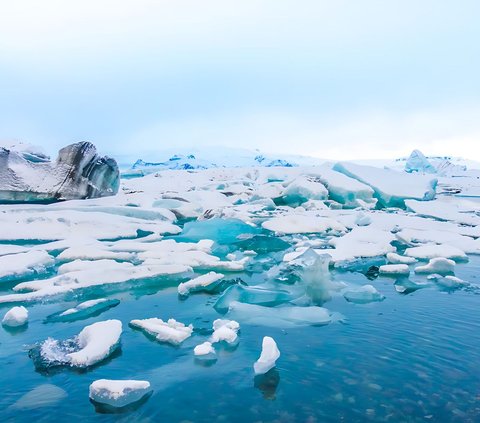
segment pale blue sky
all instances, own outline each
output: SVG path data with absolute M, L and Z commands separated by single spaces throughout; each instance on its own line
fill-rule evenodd
M 247 0 L 235 1 L 165 0 L 27 1 L 0 2 L 0 139 L 19 139 L 44 146 L 50 153 L 73 141 L 90 140 L 105 152 L 125 153 L 164 148 L 210 145 L 257 148 L 263 151 L 312 155 L 327 158 L 382 158 L 408 154 L 415 147 L 429 154 L 455 154 L 480 161 L 480 1 L 413 0 L 343 0 L 327 1 Z

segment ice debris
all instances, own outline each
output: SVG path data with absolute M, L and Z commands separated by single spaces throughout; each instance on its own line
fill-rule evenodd
M 178 293 L 184 296 L 188 295 L 191 291 L 205 291 L 209 292 L 217 286 L 220 281 L 224 278 L 224 274 L 212 272 L 202 275 L 183 283 L 180 283 L 178 287 Z
M 276 362 L 280 356 L 280 352 L 274 339 L 265 335 L 262 342 L 262 349 L 261 354 L 258 360 L 254 364 L 254 371 L 256 375 L 266 373 L 275 366 Z
M 213 329 L 214 331 L 211 337 L 211 343 L 216 343 L 224 341 L 228 344 L 235 344 L 238 338 L 238 332 L 240 328 L 239 323 L 233 320 L 220 319 L 216 319 L 213 323 Z
M 4 316 L 2 321 L 2 325 L 9 327 L 17 327 L 25 325 L 28 321 L 28 311 L 25 307 L 21 306 L 17 306 L 10 309 Z
M 379 293 L 375 287 L 369 284 L 358 287 L 352 287 L 348 288 L 343 291 L 343 295 L 347 301 L 354 303 L 363 304 L 373 302 L 383 301 L 386 298 L 380 293 Z
M 161 319 L 157 318 L 150 318 L 141 320 L 137 319 L 130 322 L 130 325 L 135 328 L 139 328 L 148 334 L 154 337 L 159 341 L 169 343 L 173 345 L 178 345 L 191 336 L 193 329 L 193 325 L 186 325 L 172 318 L 165 322 Z
M 454 261 L 446 258 L 440 257 L 430 259 L 427 265 L 419 266 L 415 267 L 415 273 L 432 274 L 445 274 L 454 272 L 455 265 Z
M 409 173 L 415 172 L 432 174 L 436 173 L 436 169 L 428 160 L 421 151 L 417 150 L 413 150 L 411 154 L 407 160 L 405 166 L 405 171 Z
M 141 400 L 152 391 L 149 381 L 135 380 L 117 380 L 99 379 L 92 383 L 89 388 L 89 396 L 91 400 L 101 404 L 106 404 L 113 407 L 121 408 Z

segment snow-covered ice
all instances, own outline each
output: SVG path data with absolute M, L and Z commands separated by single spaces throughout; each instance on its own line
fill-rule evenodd
M 89 397 L 94 401 L 101 404 L 106 404 L 115 407 L 120 408 L 136 402 L 140 400 L 152 391 L 149 381 L 135 380 L 117 380 L 99 379 L 92 383 L 89 388 Z
M 138 328 L 144 331 L 148 334 L 155 337 L 158 341 L 178 345 L 191 336 L 193 331 L 193 325 L 185 325 L 184 323 L 178 322 L 174 319 L 168 319 L 166 322 L 158 318 L 149 318 L 141 320 L 137 319 L 131 321 L 130 324 L 133 327 Z
M 224 276 L 224 274 L 212 272 L 200 276 L 183 283 L 180 283 L 178 287 L 178 293 L 181 295 L 188 295 L 192 291 L 199 291 L 203 290 L 207 291 L 213 289 Z
M 386 264 L 388 265 L 383 265 L 379 267 L 379 272 L 380 274 L 389 275 L 407 275 L 411 272 L 407 264 Z
M 28 321 L 28 311 L 25 307 L 21 306 L 16 306 L 7 311 L 2 320 L 2 325 L 10 327 L 16 327 L 25 325 Z
M 258 360 L 254 364 L 254 370 L 255 374 L 264 374 L 266 373 L 275 366 L 276 362 L 280 356 L 280 352 L 274 339 L 265 335 L 262 342 L 262 349 L 261 354 Z
M 433 258 L 429 260 L 428 264 L 415 267 L 415 273 L 436 274 L 434 273 L 440 274 L 453 273 L 455 269 L 455 262 L 449 259 L 441 257 L 436 257 L 438 258 Z
M 220 319 L 216 319 L 213 323 L 213 329 L 214 331 L 211 337 L 211 343 L 216 343 L 224 341 L 228 344 L 233 344 L 237 342 L 238 336 L 238 332 L 240 328 L 239 323 L 233 320 Z
M 343 294 L 346 300 L 353 303 L 357 303 L 361 304 L 380 301 L 384 300 L 385 297 L 380 293 L 378 291 L 374 286 L 369 284 L 358 287 L 351 287 L 344 290 Z

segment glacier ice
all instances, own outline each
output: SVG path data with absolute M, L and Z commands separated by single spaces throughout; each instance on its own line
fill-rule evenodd
M 149 381 L 137 380 L 116 380 L 100 379 L 94 381 L 89 388 L 89 395 L 90 399 L 97 403 L 104 404 L 117 408 L 121 408 L 139 401 L 152 392 L 152 391 Z
M 25 325 L 28 321 L 28 311 L 25 307 L 21 306 L 17 306 L 10 309 L 4 316 L 2 320 L 2 325 L 10 327 L 16 327 Z
M 0 202 L 50 202 L 62 199 L 87 198 L 102 197 L 116 194 L 119 188 L 119 170 L 116 162 L 113 158 L 99 156 L 94 145 L 87 142 L 80 142 L 61 149 L 55 162 L 29 160 L 17 152 L 0 147 Z
M 264 336 L 262 343 L 262 349 L 261 354 L 258 360 L 254 364 L 254 371 L 256 375 L 268 373 L 267 372 L 271 369 L 276 366 L 276 362 L 280 356 L 280 352 L 274 339 L 268 336 Z
M 155 337 L 158 341 L 168 343 L 175 345 L 179 345 L 185 340 L 190 337 L 193 331 L 193 325 L 186 325 L 171 318 L 166 321 L 166 322 L 158 318 L 149 318 L 144 320 L 136 319 L 132 320 L 130 324 L 132 327 L 140 329 L 151 336 Z

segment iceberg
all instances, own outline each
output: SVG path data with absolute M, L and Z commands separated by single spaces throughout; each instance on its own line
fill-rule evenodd
M 88 142 L 80 142 L 61 149 L 55 162 L 30 160 L 18 152 L 0 147 L 0 202 L 14 203 L 19 202 L 52 202 L 67 199 L 80 199 L 102 197 L 116 194 L 119 188 L 119 170 L 116 162 L 113 158 L 99 156 L 94 145 Z
M 351 287 L 344 290 L 343 295 L 346 300 L 353 303 L 362 304 L 382 301 L 386 298 L 382 294 L 378 292 L 374 286 L 368 284 L 360 287 Z
M 195 278 L 183 283 L 180 283 L 178 287 L 178 293 L 184 296 L 188 295 L 191 291 L 203 291 L 210 292 L 217 287 L 219 282 L 224 278 L 224 274 L 212 272 L 206 274 Z
M 99 379 L 92 383 L 89 388 L 89 396 L 92 401 L 101 404 L 105 404 L 117 408 L 121 408 L 137 402 L 141 400 L 152 392 L 152 391 L 149 381 L 135 380 L 117 380 Z
M 389 169 L 383 169 L 346 162 L 339 162 L 332 168 L 371 187 L 375 192 L 375 196 L 378 200 L 378 204 L 383 207 L 394 207 L 405 208 L 405 200 L 409 199 L 420 200 L 432 200 L 436 193 L 437 179 L 429 176 L 400 173 Z
M 258 360 L 254 364 L 254 371 L 256 375 L 268 373 L 267 372 L 271 369 L 276 366 L 276 362 L 280 356 L 280 352 L 278 348 L 276 343 L 272 337 L 264 336 L 262 343 L 262 349 L 261 354 Z
M 418 150 L 413 150 L 411 154 L 407 160 L 405 166 L 405 171 L 409 173 L 415 172 L 432 174 L 437 173 L 435 168 L 428 160 L 423 153 Z
M 28 311 L 25 307 L 21 306 L 17 306 L 10 309 L 4 316 L 2 320 L 2 325 L 9 327 L 17 327 L 22 326 L 28 323 Z
M 149 319 L 138 320 L 140 319 L 133 320 L 129 323 L 132 327 L 140 329 L 149 335 L 155 337 L 156 340 L 174 345 L 178 345 L 191 336 L 193 331 L 193 325 L 186 325 L 171 318 L 166 322 L 158 318 L 147 318 Z
M 430 274 L 440 274 L 453 273 L 455 266 L 455 262 L 449 259 L 441 257 L 433 258 L 427 264 L 422 266 L 418 266 L 414 269 L 415 273 Z
M 220 319 L 216 319 L 213 323 L 213 329 L 214 331 L 211 337 L 210 343 L 216 343 L 224 341 L 228 344 L 235 344 L 238 338 L 238 332 L 240 327 L 239 323 L 233 320 Z

